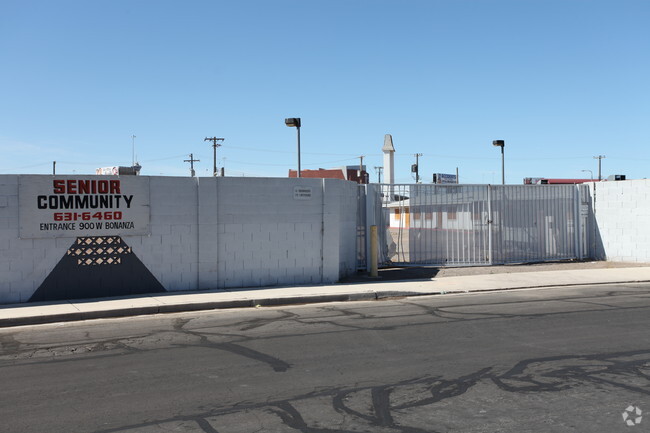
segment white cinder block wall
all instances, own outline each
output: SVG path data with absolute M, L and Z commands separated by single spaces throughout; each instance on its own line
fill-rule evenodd
M 25 302 L 56 265 L 73 240 L 60 238 L 56 239 L 19 239 L 19 232 L 20 226 L 18 200 L 19 180 L 18 175 L 0 175 L 0 304 Z
M 592 244 L 595 249 L 595 257 L 601 260 L 635 262 L 650 262 L 650 180 L 631 180 L 627 181 L 599 182 L 591 188 L 595 225 L 593 233 Z
M 357 219 L 358 193 L 359 185 L 349 182 L 347 183 L 338 183 L 341 189 L 340 193 L 336 199 L 340 204 L 339 222 L 340 228 L 339 232 L 340 236 L 339 243 L 339 277 L 346 276 L 356 272 L 357 254 Z
M 298 284 L 327 282 L 338 279 L 338 268 L 335 276 L 323 270 L 330 260 L 322 255 L 324 238 L 338 238 L 338 226 L 328 227 L 323 237 L 323 227 L 324 209 L 330 204 L 324 202 L 323 185 L 331 182 L 318 179 L 304 179 L 287 182 L 287 179 L 262 178 L 241 180 L 236 178 L 218 178 L 217 183 L 217 213 L 201 217 L 218 226 L 218 244 L 212 249 L 203 247 L 216 257 L 210 261 L 218 263 L 219 287 L 238 287 L 289 284 Z M 294 190 L 297 186 L 311 188 L 310 199 L 294 199 Z
M 163 177 L 150 177 L 150 236 L 122 236 L 125 242 L 132 247 L 135 254 L 168 291 L 187 290 L 198 290 L 198 283 L 199 231 L 197 178 Z
M 150 234 L 143 236 L 122 235 L 123 240 L 167 291 L 176 291 L 333 282 L 344 276 L 356 271 L 356 240 L 357 184 L 331 179 L 211 178 L 149 177 L 141 179 L 149 181 Z M 0 304 L 26 302 L 43 282 L 75 241 L 75 237 L 20 239 L 20 223 L 18 199 L 20 175 L 0 175 Z M 296 187 L 310 193 L 296 196 Z
M 122 235 L 122 239 L 166 290 L 175 291 L 333 282 L 355 271 L 357 259 L 357 235 L 358 185 L 346 181 L 315 179 L 142 177 L 136 182 L 148 183 L 150 214 L 148 235 Z M 19 198 L 20 183 L 31 182 L 32 177 L 0 174 L 0 304 L 26 302 L 63 258 L 76 237 L 19 238 L 26 215 L 20 215 Z M 597 183 L 591 186 L 592 204 L 591 250 L 593 257 L 614 261 L 650 262 L 650 179 Z M 63 178 L 88 178 L 83 176 L 59 176 Z M 51 176 L 42 176 L 48 183 Z

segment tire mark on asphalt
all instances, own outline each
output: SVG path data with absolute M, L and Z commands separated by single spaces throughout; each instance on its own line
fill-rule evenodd
M 275 372 L 286 372 L 292 365 L 280 359 L 264 353 L 248 348 L 244 346 L 232 343 L 207 343 L 206 346 L 230 352 L 234 354 L 242 356 L 270 365 Z
M 199 419 L 195 419 L 195 421 L 202 430 L 206 433 L 219 433 L 206 419 L 202 418 L 197 418 Z
M 303 433 L 356 433 L 356 431 L 350 430 L 334 429 L 315 427 L 310 427 L 306 422 L 298 410 L 288 401 L 275 403 L 269 410 L 273 413 L 280 417 L 283 423 L 287 426 Z
M 175 422 L 181 420 L 191 420 L 198 423 L 206 433 L 216 433 L 220 416 L 256 410 L 261 410 L 276 415 L 286 427 L 305 433 L 347 433 L 358 432 L 360 426 L 370 431 L 405 433 L 436 433 L 431 428 L 425 429 L 411 425 L 403 425 L 409 421 L 402 418 L 404 414 L 415 408 L 428 407 L 435 412 L 438 403 L 461 396 L 483 380 L 492 381 L 501 391 L 518 394 L 557 392 L 591 383 L 603 384 L 644 395 L 650 394 L 650 390 L 642 384 L 635 386 L 629 383 L 630 376 L 635 374 L 645 376 L 642 371 L 650 366 L 650 349 L 643 350 L 583 355 L 570 355 L 528 359 L 517 363 L 506 371 L 500 373 L 492 367 L 486 367 L 469 374 L 454 378 L 428 375 L 379 386 L 365 386 L 350 388 L 339 387 L 295 396 L 285 400 L 250 403 L 215 409 L 190 417 L 179 417 L 104 430 L 100 433 L 134 433 L 148 426 Z M 322 415 L 322 411 L 303 413 L 296 408 L 297 404 L 314 409 L 313 403 L 305 405 L 304 403 L 323 398 L 328 399 L 334 411 L 342 415 L 350 427 L 346 428 L 327 427 L 325 423 L 335 421 L 323 417 L 321 422 L 308 420 Z M 409 393 L 413 387 L 423 387 L 430 396 L 415 394 L 411 400 L 398 404 L 392 402 L 394 392 Z M 356 407 L 369 407 L 369 413 L 363 413 L 353 409 L 346 403 L 349 398 Z M 209 417 L 217 427 L 207 423 Z

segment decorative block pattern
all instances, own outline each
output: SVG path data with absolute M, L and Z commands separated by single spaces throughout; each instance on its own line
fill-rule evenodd
M 131 247 L 126 245 L 119 236 L 108 236 L 104 237 L 95 236 L 91 237 L 82 237 L 78 238 L 74 246 L 67 251 L 67 255 L 76 258 L 78 266 L 118 265 L 122 263 L 122 256 L 132 253 Z

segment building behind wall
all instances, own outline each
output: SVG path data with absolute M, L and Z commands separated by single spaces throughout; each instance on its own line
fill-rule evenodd
M 365 164 L 360 171 L 359 166 L 347 166 L 329 169 L 320 168 L 315 170 L 301 170 L 301 177 L 304 178 L 333 179 L 338 179 L 351 181 L 360 184 L 369 184 L 369 175 L 366 170 Z M 297 178 L 297 170 L 289 170 L 289 178 Z
M 139 163 L 135 163 L 135 165 L 131 166 L 114 166 L 97 168 L 95 175 L 139 175 L 142 167 Z
M 593 182 L 612 181 L 622 181 L 626 180 L 626 175 L 610 175 L 605 180 L 590 179 L 553 178 L 531 177 L 524 178 L 523 184 L 527 185 L 568 184 L 581 184 Z

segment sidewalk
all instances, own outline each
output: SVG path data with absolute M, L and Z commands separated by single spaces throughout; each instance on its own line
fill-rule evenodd
M 616 283 L 650 282 L 650 266 L 646 264 L 625 264 L 605 262 L 585 262 L 532 265 L 504 266 L 480 268 L 411 268 L 382 270 L 379 280 L 358 276 L 340 284 L 296 287 L 246 289 L 164 293 L 112 299 L 97 299 L 48 303 L 17 304 L 0 306 L 0 327 L 152 314 L 203 310 L 316 303 L 342 301 L 373 300 L 390 297 L 417 296 L 546 287 Z

